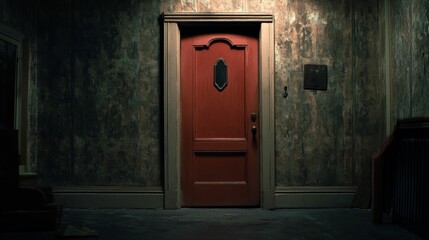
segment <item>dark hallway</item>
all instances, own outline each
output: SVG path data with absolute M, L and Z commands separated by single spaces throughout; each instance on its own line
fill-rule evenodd
M 389 216 L 417 218 L 419 229 L 429 231 L 429 156 L 429 53 L 429 1 L 403 0 L 131 0 L 0 0 L 0 154 L 0 239 L 223 239 L 419 239 L 416 235 L 387 220 L 381 224 L 373 224 L 370 213 L 390 212 Z M 419 138 L 404 133 L 400 144 L 391 139 L 398 119 L 426 118 L 417 131 Z M 198 197 L 227 202 L 223 206 L 258 206 L 262 208 L 184 208 L 198 205 L 186 204 L 186 197 L 192 201 Z M 240 194 L 249 204 L 235 204 L 231 199 L 239 185 L 245 194 L 251 182 L 253 195 Z M 184 181 L 202 193 L 196 197 L 183 191 Z M 233 36 L 238 29 L 251 29 L 250 39 Z M 213 194 L 221 184 L 228 185 L 220 194 Z M 208 54 L 208 49 L 215 46 L 215 52 L 220 55 Z M 205 33 L 217 35 L 210 38 L 200 38 Z M 416 203 L 410 212 L 408 202 Z M 204 206 L 222 206 L 206 202 Z M 225 50 L 231 50 L 229 60 Z M 224 129 L 226 134 L 217 136 Z

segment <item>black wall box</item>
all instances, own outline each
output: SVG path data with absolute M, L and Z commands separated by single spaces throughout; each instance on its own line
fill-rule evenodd
M 327 66 L 325 65 L 305 64 L 304 67 L 304 89 L 311 90 L 319 90 L 326 91 L 327 89 L 327 77 L 328 79 L 327 70 Z

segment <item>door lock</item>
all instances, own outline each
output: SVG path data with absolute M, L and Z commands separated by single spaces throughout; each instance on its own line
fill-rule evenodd
M 257 118 L 257 117 L 256 113 L 252 113 L 250 117 L 252 122 L 256 122 Z

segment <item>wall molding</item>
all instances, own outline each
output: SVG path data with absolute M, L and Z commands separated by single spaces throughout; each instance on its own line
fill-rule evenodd
M 164 198 L 166 195 L 161 187 L 147 187 L 143 188 L 135 187 L 55 187 L 53 191 L 55 202 L 63 204 L 64 207 L 73 208 L 130 208 L 153 209 L 164 209 L 164 203 L 169 200 Z M 275 189 L 272 208 L 278 209 L 285 208 L 346 208 L 350 207 L 357 188 L 356 186 L 331 186 L 327 187 L 278 187 Z
M 133 187 L 55 187 L 53 190 L 54 202 L 62 204 L 64 207 L 73 208 L 134 208 L 157 209 L 163 209 L 164 195 L 162 187 L 147 187 L 143 188 Z
M 269 23 L 273 22 L 273 15 L 269 13 L 199 13 L 181 12 L 176 13 L 163 13 L 162 16 L 165 22 L 182 23 L 191 22 L 223 22 L 221 23 L 230 22 L 256 22 L 260 23 L 265 22 Z
M 385 111 L 386 116 L 385 118 L 386 130 L 385 137 L 388 137 L 393 130 L 393 127 L 395 123 L 394 114 L 392 108 L 392 94 L 393 88 L 392 90 L 391 65 L 391 41 L 392 35 L 391 28 L 392 22 L 391 24 L 391 19 L 390 0 L 384 0 L 383 4 L 384 10 L 384 60 L 385 82 L 386 91 L 385 104 L 386 104 Z
M 350 207 L 355 193 L 357 188 L 356 186 L 330 186 L 328 187 L 277 187 L 275 193 L 275 208 L 345 208 Z

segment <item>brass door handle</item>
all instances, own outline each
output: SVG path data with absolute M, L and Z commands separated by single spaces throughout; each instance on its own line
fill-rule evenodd
M 253 135 L 256 134 L 257 129 L 256 126 L 252 126 L 251 130 Z

